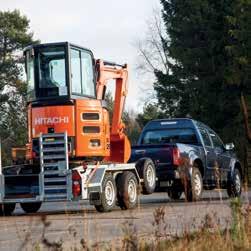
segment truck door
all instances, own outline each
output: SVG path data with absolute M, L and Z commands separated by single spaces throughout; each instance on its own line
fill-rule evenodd
M 215 168 L 216 164 L 217 156 L 215 152 L 211 141 L 208 133 L 206 129 L 204 128 L 199 128 L 200 133 L 202 137 L 203 143 L 204 141 L 205 157 L 206 168 L 205 173 L 205 182 L 209 185 L 215 185 L 216 183 L 217 173 L 215 172 Z
M 220 173 L 220 177 L 222 181 L 226 181 L 227 179 L 228 173 L 230 169 L 230 165 L 231 157 L 228 151 L 225 150 L 224 145 L 220 138 L 219 137 L 213 130 L 209 130 L 210 135 L 214 148 L 214 150 L 217 156 L 217 161 L 219 168 Z

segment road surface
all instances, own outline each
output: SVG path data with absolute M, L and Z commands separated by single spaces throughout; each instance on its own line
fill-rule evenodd
M 123 211 L 118 208 L 111 212 L 107 213 L 97 213 L 93 207 L 86 202 L 80 202 L 66 203 L 62 202 L 56 203 L 44 203 L 38 213 L 30 215 L 25 215 L 21 208 L 17 206 L 13 216 L 5 217 L 0 217 L 1 230 L 0 231 L 0 250 L 35 250 L 41 242 L 44 237 L 49 244 L 53 242 L 57 244 L 62 240 L 62 246 L 65 251 L 75 247 L 79 247 L 85 243 L 89 245 L 102 242 L 110 242 L 110 245 L 116 245 L 122 241 L 128 231 L 134 236 L 138 236 L 149 239 L 154 239 L 157 233 L 163 236 L 173 235 L 195 230 L 202 226 L 206 216 L 210 216 L 214 224 L 222 228 L 229 227 L 231 223 L 231 215 L 230 202 L 225 192 L 205 192 L 201 201 L 192 203 L 188 203 L 183 199 L 174 202 L 169 199 L 166 193 L 157 193 L 145 196 L 140 196 L 140 201 L 138 207 L 133 210 Z M 243 193 L 243 200 L 247 202 L 251 194 L 249 193 Z M 156 225 L 157 217 L 163 215 L 163 221 Z M 156 213 L 159 209 L 159 213 L 154 217 Z

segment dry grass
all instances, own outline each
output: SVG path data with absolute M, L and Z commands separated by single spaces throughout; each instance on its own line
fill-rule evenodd
M 243 205 L 239 199 L 231 199 L 232 221 L 229 228 L 222 230 L 219 224 L 215 213 L 206 214 L 199 227 L 192 231 L 192 226 L 188 226 L 186 230 L 181 234 L 177 235 L 172 235 L 169 231 L 169 227 L 166 215 L 165 207 L 156 208 L 153 213 L 152 223 L 151 236 L 141 236 L 137 229 L 137 226 L 133 220 L 127 220 L 121 225 L 122 235 L 122 239 L 105 243 L 98 241 L 90 246 L 87 241 L 83 239 L 80 240 L 76 238 L 77 230 L 71 226 L 68 230 L 68 234 L 71 238 L 71 246 L 65 246 L 63 240 L 55 241 L 47 240 L 46 233 L 51 224 L 48 220 L 46 216 L 41 216 L 40 222 L 43 226 L 41 233 L 41 238 L 37 241 L 31 244 L 30 233 L 28 233 L 20 250 L 37 250 L 35 251 L 46 250 L 56 251 L 67 250 L 78 251 L 83 250 L 87 251 L 91 250 L 120 251 L 134 251 L 138 250 L 147 251 L 167 250 L 184 251 L 195 251 L 199 250 L 208 251 L 251 250 L 251 209 L 248 204 Z
M 46 216 L 42 216 L 40 220 L 42 227 L 41 236 L 38 241 L 32 242 L 31 236 L 31 232 L 27 232 L 20 250 L 34 250 L 38 251 L 43 250 L 59 251 L 64 250 L 81 251 L 79 250 L 89 251 L 93 250 L 97 251 L 101 250 L 110 251 L 137 251 L 135 250 L 150 251 L 165 250 L 190 251 L 201 250 L 208 251 L 251 250 L 251 208 L 248 203 L 244 204 L 238 199 L 232 199 L 230 204 L 232 215 L 232 221 L 225 225 L 225 229 L 222 229 L 222 225 L 218 222 L 219 218 L 216 212 L 211 212 L 202 219 L 196 218 L 193 223 L 187 226 L 182 233 L 176 234 L 171 232 L 169 223 L 166 216 L 167 209 L 172 206 L 162 207 L 157 208 L 153 211 L 152 218 L 148 220 L 151 222 L 151 233 L 147 236 L 142 236 L 137 229 L 137 224 L 133 220 L 126 220 L 121 226 L 122 238 L 103 243 L 99 235 L 99 226 L 98 219 L 94 219 L 96 226 L 96 243 L 91 243 L 86 239 L 81 239 L 77 238 L 77 230 L 70 224 L 66 233 L 71 240 L 66 246 L 62 238 L 58 241 L 47 239 L 46 234 L 49 230 L 51 223 Z M 183 182 L 186 189 L 186 182 L 188 162 L 184 162 L 184 178 Z M 88 221 L 85 221 L 83 237 L 88 231 Z M 222 203 L 222 195 L 220 190 L 220 200 Z M 183 219 L 179 218 L 178 225 Z M 217 164 L 215 170 L 218 171 Z M 84 211 L 84 216 L 88 213 Z M 245 190 L 247 191 L 247 186 Z
M 251 212 L 250 208 L 246 206 L 242 206 L 240 200 L 234 198 L 231 202 L 232 214 L 233 220 L 231 228 L 223 230 L 219 228 L 219 226 L 215 220 L 214 215 L 206 215 L 201 228 L 197 231 L 193 233 L 184 231 L 183 235 L 179 236 L 171 236 L 166 233 L 166 224 L 163 228 L 164 218 L 164 211 L 162 207 L 155 210 L 154 215 L 153 233 L 155 237 L 153 241 L 146 240 L 142 241 L 138 240 L 134 234 L 131 240 L 126 239 L 128 244 L 117 250 L 134 251 L 134 250 L 151 251 L 159 250 L 168 251 L 196 251 L 200 250 L 205 251 L 220 251 L 243 250 L 251 250 Z M 133 241 L 134 245 L 129 245 Z

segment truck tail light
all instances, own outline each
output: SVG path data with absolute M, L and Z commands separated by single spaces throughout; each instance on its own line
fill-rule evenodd
M 81 177 L 77 171 L 73 171 L 72 178 L 72 189 L 73 197 L 79 197 L 81 194 Z
M 32 151 L 32 158 L 35 159 L 37 155 L 35 151 Z
M 174 147 L 172 151 L 173 159 L 173 165 L 179 166 L 181 163 L 180 151 L 179 150 L 177 147 Z

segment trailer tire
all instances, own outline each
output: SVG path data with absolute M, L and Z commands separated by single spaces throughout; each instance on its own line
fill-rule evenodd
M 131 171 L 127 171 L 118 175 L 117 180 L 117 192 L 118 190 L 117 196 L 118 202 L 118 206 L 123 210 L 131 209 L 136 207 L 138 199 L 138 181 L 135 174 Z
M 8 203 L 6 204 L 0 204 L 0 215 L 3 216 L 7 216 L 11 215 L 14 211 L 16 206 L 16 203 Z
M 116 193 L 117 195 L 116 185 L 113 176 L 110 174 L 106 174 L 103 180 L 102 185 L 102 192 L 100 195 L 101 204 L 99 205 L 95 205 L 96 210 L 99 212 L 108 212 L 112 210 L 115 206 L 116 202 Z
M 25 213 L 36 213 L 40 208 L 42 204 L 42 202 L 31 202 L 29 203 L 20 203 L 21 208 L 22 208 Z
M 136 167 L 140 177 L 141 178 L 144 180 L 142 187 L 142 194 L 151 194 L 155 191 L 156 185 L 156 169 L 154 164 L 152 160 L 148 158 L 146 159 L 140 160 L 136 165 Z

